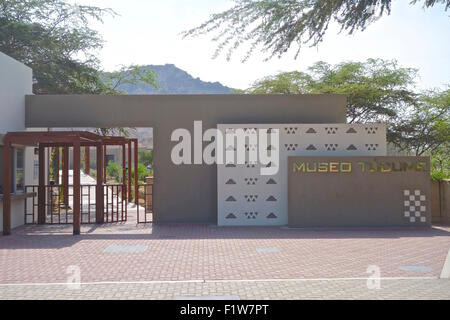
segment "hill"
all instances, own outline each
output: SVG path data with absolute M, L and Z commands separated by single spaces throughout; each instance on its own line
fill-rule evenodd
M 146 84 L 138 84 L 132 85 L 126 84 L 119 87 L 119 89 L 131 94 L 228 94 L 232 92 L 231 88 L 225 86 L 218 82 L 206 82 L 192 76 L 188 73 L 172 64 L 166 64 L 164 65 L 154 65 L 140 66 L 143 68 L 155 72 L 159 88 L 154 88 Z

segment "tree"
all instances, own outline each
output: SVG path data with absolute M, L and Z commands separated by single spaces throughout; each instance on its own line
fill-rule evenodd
M 306 72 L 293 71 L 280 73 L 274 76 L 270 76 L 257 81 L 244 92 L 255 94 L 262 93 L 309 94 L 343 94 L 347 96 L 347 117 L 349 123 L 360 123 L 386 121 L 393 119 L 408 106 L 415 104 L 417 98 L 415 93 L 411 89 L 417 74 L 415 69 L 399 67 L 396 61 L 389 61 L 378 59 L 369 59 L 364 62 L 344 62 L 333 66 L 324 62 L 318 62 L 309 67 Z
M 184 37 L 210 34 L 214 34 L 213 40 L 219 43 L 213 57 L 217 57 L 225 48 L 229 60 L 234 50 L 246 43 L 250 46 L 243 60 L 247 60 L 257 46 L 262 46 L 263 50 L 269 53 L 268 58 L 284 54 L 294 43 L 298 46 L 296 57 L 298 56 L 301 47 L 304 43 L 315 47 L 321 42 L 331 22 L 336 22 L 342 31 L 351 34 L 359 30 L 363 30 L 369 25 L 384 15 L 390 15 L 392 0 L 367 0 L 363 1 L 347 0 L 236 0 L 234 7 L 219 13 L 213 14 L 208 20 L 197 27 L 183 33 Z M 433 7 L 438 4 L 443 4 L 446 11 L 450 6 L 450 0 L 411 0 L 411 4 L 422 3 L 425 8 Z
M 437 149 L 431 154 L 431 177 L 435 180 L 439 180 L 450 179 L 450 144 L 447 140 L 447 142 Z
M 98 69 L 98 61 L 94 52 L 102 47 L 103 41 L 97 32 L 89 27 L 89 21 L 101 21 L 105 15 L 116 15 L 112 10 L 89 6 L 71 5 L 62 0 L 0 0 L 0 51 L 20 61 L 33 69 L 34 81 L 33 89 L 34 93 L 51 93 L 55 94 L 68 93 L 102 93 L 106 88 L 99 76 Z
M 121 168 L 118 164 L 113 161 L 109 161 L 107 165 L 106 170 L 107 177 L 113 178 L 116 182 L 119 182 L 120 178 L 120 173 L 122 169 Z
M 155 73 L 144 68 L 136 65 L 132 65 L 128 66 L 122 66 L 119 70 L 111 72 L 105 72 L 101 75 L 108 89 L 113 93 L 117 93 L 126 94 L 126 92 L 121 89 L 122 85 L 131 84 L 143 83 L 157 88 L 158 86 Z
M 141 81 L 151 85 L 156 85 L 156 79 L 154 73 L 137 66 L 122 66 L 119 71 L 102 73 L 95 53 L 103 46 L 103 40 L 96 30 L 89 27 L 92 21 L 102 22 L 105 16 L 116 16 L 115 11 L 92 6 L 72 5 L 63 0 L 0 0 L 0 51 L 27 65 L 32 68 L 34 77 L 33 92 L 37 94 L 115 94 L 124 93 L 117 89 L 121 83 L 133 83 Z
M 150 173 L 148 169 L 141 163 L 139 163 L 138 166 L 138 182 L 141 183 L 145 183 L 145 178 L 150 175 L 148 174 Z M 132 170 L 131 174 L 132 180 L 132 184 L 134 184 L 134 167 L 130 170 Z M 127 177 L 126 178 L 127 180 Z
M 406 152 L 417 156 L 424 155 L 435 155 L 442 158 L 446 157 L 450 158 L 450 122 L 450 87 L 442 91 L 435 90 L 422 94 L 418 100 L 418 103 L 408 110 L 402 117 L 392 124 L 388 138 L 397 148 Z
M 153 150 L 139 150 L 139 163 L 143 164 L 144 166 L 153 165 Z
M 305 72 L 297 71 L 293 71 L 291 72 L 282 72 L 277 74 L 273 76 L 269 76 L 262 79 L 256 81 L 251 87 L 244 91 L 244 93 L 257 94 L 268 94 L 272 93 L 287 94 L 306 94 L 311 92 L 313 83 L 314 81 L 311 75 Z

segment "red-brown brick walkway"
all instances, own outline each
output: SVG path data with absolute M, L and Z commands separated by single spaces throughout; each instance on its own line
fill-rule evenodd
M 37 283 L 63 283 L 67 281 L 69 266 L 76 266 L 81 270 L 81 282 L 163 281 L 170 280 L 217 280 L 347 278 L 368 278 L 367 267 L 374 264 L 380 268 L 381 277 L 439 277 L 450 245 L 450 228 L 412 229 L 341 229 L 313 230 L 278 228 L 221 227 L 201 225 L 192 225 L 136 226 L 132 221 L 124 224 L 99 226 L 85 225 L 82 229 L 82 235 L 75 237 L 71 235 L 71 226 L 28 226 L 15 229 L 12 236 L 0 238 L 0 284 Z

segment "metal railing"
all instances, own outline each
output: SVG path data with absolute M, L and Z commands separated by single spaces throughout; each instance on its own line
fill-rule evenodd
M 125 199 L 126 191 L 126 186 L 119 184 L 109 184 L 104 186 L 104 223 L 118 222 L 122 222 L 127 221 L 127 203 Z
M 44 207 L 45 213 L 45 224 L 73 224 L 73 185 L 69 185 L 65 193 L 63 185 L 45 185 L 45 203 Z M 119 184 L 104 184 L 104 223 L 123 222 L 127 220 L 127 204 L 125 198 L 126 190 L 126 186 Z M 96 185 L 80 185 L 80 216 L 82 224 L 90 224 L 96 222 Z M 39 187 L 36 185 L 27 185 L 25 188 L 25 193 L 33 193 L 34 195 L 24 199 L 24 220 L 25 224 L 37 224 L 38 200 L 38 193 Z
M 32 185 L 30 186 L 28 185 L 24 187 L 24 193 L 27 194 L 34 194 L 34 196 L 28 197 L 24 199 L 24 213 L 25 211 L 24 220 L 24 224 L 32 224 L 36 223 L 37 214 L 37 196 L 38 186 Z M 31 212 L 29 211 L 30 206 L 31 208 Z
M 154 187 L 153 183 L 146 183 L 138 186 L 141 191 L 143 188 L 143 200 L 140 196 L 141 192 L 137 192 L 138 202 L 138 206 L 142 204 L 143 210 L 137 210 L 137 224 L 144 223 L 152 223 L 154 215 L 153 195 Z

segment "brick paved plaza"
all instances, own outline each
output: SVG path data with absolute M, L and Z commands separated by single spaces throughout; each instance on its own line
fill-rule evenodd
M 0 298 L 50 299 L 59 298 L 167 299 L 198 298 L 263 299 L 340 298 L 344 299 L 363 298 L 373 299 L 392 298 L 429 298 L 450 299 L 450 280 L 440 277 L 450 246 L 450 227 L 436 227 L 429 229 L 302 229 L 247 227 L 221 227 L 201 225 L 136 225 L 131 211 L 129 222 L 115 225 L 83 225 L 81 236 L 73 237 L 71 226 L 26 226 L 15 229 L 12 236 L 0 238 Z M 368 289 L 369 266 L 380 271 L 380 289 Z M 81 286 L 67 286 L 67 281 L 79 275 Z

